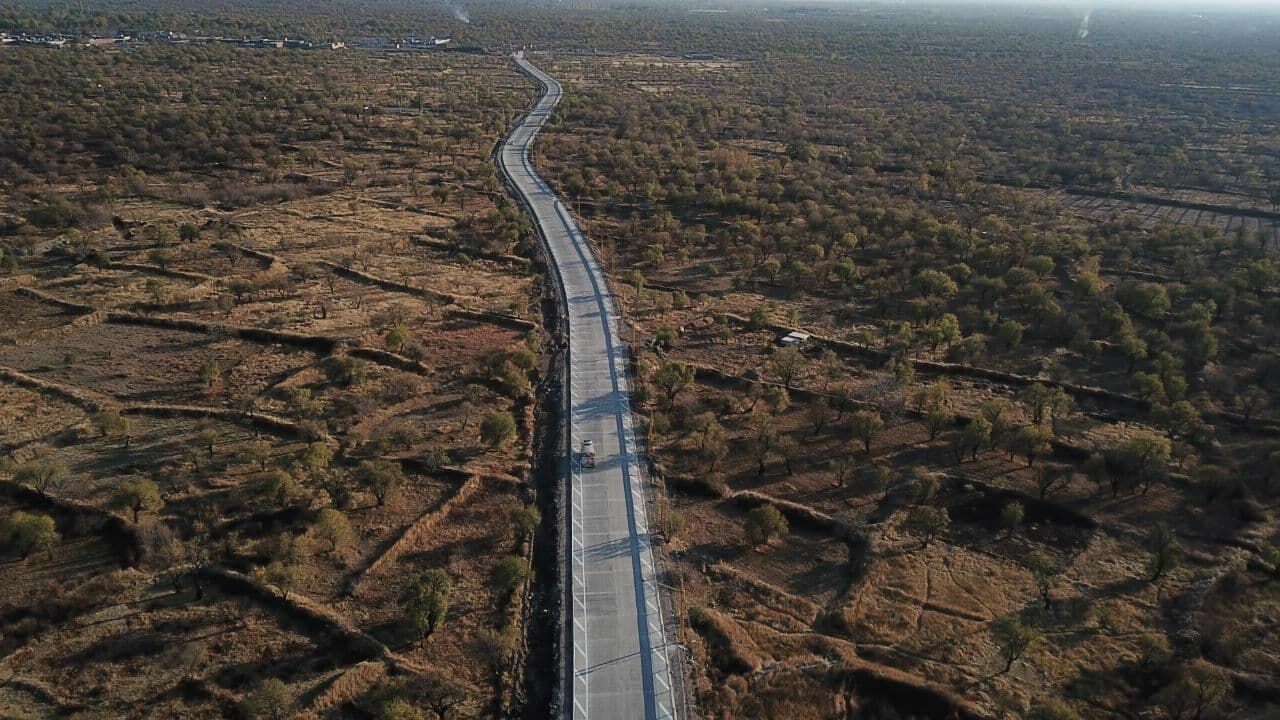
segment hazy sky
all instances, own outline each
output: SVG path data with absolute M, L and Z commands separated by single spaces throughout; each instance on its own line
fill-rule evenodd
M 931 5 L 955 5 L 977 7 L 1018 6 L 1104 10 L 1109 9 L 1162 9 L 1195 12 L 1215 12 L 1245 9 L 1263 11 L 1268 15 L 1280 14 L 1280 0 L 845 0 L 854 5 L 865 4 L 908 5 L 914 4 Z M 811 3 L 804 0 L 747 0 L 751 5 L 777 6 L 815 4 L 839 4 L 842 0 L 815 0 Z M 699 4 L 721 4 L 714 0 L 697 0 Z M 734 0 L 721 0 L 724 5 L 735 5 Z
M 1065 7 L 1086 9 L 1129 8 L 1168 9 L 1195 11 L 1218 11 L 1232 8 L 1268 10 L 1280 11 L 1280 0 L 1073 0 L 899 0 L 905 3 L 920 2 L 927 4 L 1009 5 L 1017 5 L 1045 7 Z

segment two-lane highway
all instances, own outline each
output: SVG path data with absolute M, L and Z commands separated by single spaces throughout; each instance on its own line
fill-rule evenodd
M 618 304 L 591 248 L 564 205 L 532 168 L 528 155 L 532 141 L 562 96 L 560 84 L 520 56 L 514 58 L 520 68 L 540 82 L 544 90 L 537 103 L 499 147 L 498 163 L 535 218 L 561 281 L 568 318 L 569 364 L 566 409 L 569 421 L 568 506 L 568 634 L 569 674 L 565 717 L 574 719 L 675 718 L 676 706 L 670 657 L 647 520 L 645 478 L 640 469 L 629 401 L 626 348 L 619 338 Z M 596 466 L 583 468 L 578 452 L 584 439 L 595 443 Z

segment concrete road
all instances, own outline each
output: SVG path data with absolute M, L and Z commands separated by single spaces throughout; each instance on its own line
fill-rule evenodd
M 534 108 L 498 149 L 498 163 L 526 202 L 542 232 L 566 294 L 569 340 L 568 414 L 570 427 L 568 520 L 569 524 L 569 600 L 567 607 L 569 670 L 565 717 L 580 720 L 587 718 L 675 718 L 676 705 L 669 659 L 673 650 L 666 636 L 646 513 L 646 478 L 640 470 L 629 400 L 626 351 L 619 337 L 618 305 L 591 247 L 566 208 L 529 164 L 528 149 L 562 95 L 559 83 L 518 55 L 515 63 L 543 85 L 544 91 Z M 597 460 L 595 467 L 582 467 L 579 451 L 584 440 L 593 441 Z

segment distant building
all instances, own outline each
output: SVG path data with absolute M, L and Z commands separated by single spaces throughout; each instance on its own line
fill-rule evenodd
M 785 347 L 803 347 L 808 344 L 811 338 L 811 334 L 801 331 L 792 331 L 778 339 L 778 345 Z
M 94 37 L 88 38 L 85 42 L 88 46 L 97 47 L 109 46 L 129 42 L 132 38 L 126 35 L 112 37 Z
M 432 36 L 427 38 L 413 37 L 406 37 L 404 43 L 406 46 L 416 48 L 427 48 L 440 47 L 449 44 L 452 38 L 440 38 Z

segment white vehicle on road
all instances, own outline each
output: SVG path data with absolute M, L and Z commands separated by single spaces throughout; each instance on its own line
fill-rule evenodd
M 596 463 L 596 458 L 593 441 L 591 440 L 584 440 L 581 445 L 580 462 L 583 467 L 595 467 Z

